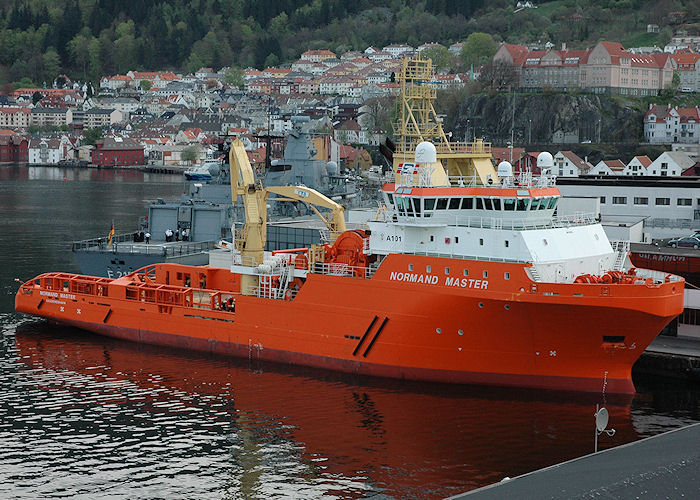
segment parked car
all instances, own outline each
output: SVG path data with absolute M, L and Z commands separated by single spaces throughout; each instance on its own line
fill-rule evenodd
M 674 239 L 668 241 L 667 245 L 671 247 L 691 247 L 696 249 L 700 247 L 700 237 L 692 236 Z

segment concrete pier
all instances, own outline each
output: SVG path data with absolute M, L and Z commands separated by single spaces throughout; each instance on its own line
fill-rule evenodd
M 597 498 L 631 499 L 646 498 L 700 498 L 700 423 L 572 460 L 449 498 L 454 499 L 501 499 L 506 498 L 529 499 L 564 499 Z

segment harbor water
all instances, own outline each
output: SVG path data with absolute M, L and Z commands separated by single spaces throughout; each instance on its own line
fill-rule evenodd
M 598 448 L 609 448 L 700 421 L 700 387 L 673 380 L 636 379 L 637 395 L 626 396 L 412 383 L 347 375 L 128 343 L 102 337 L 13 313 L 16 278 L 24 280 L 46 271 L 79 271 L 70 249 L 71 241 L 107 235 L 113 220 L 116 233 L 133 231 L 149 200 L 177 198 L 184 188 L 180 176 L 132 171 L 0 166 L 0 293 L 0 498 L 352 498 L 442 498 L 593 452 L 595 404 L 607 407 L 615 436 L 601 435 Z

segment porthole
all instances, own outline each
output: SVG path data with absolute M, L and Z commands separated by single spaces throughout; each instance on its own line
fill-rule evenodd
M 458 333 L 460 336 L 464 334 L 463 330 L 459 329 L 461 330 L 458 330 Z
M 504 272 L 504 278 L 505 280 L 509 280 L 510 278 L 510 273 L 508 272 Z
M 504 306 L 505 310 L 510 310 L 510 306 L 509 304 L 505 304 Z
M 436 328 L 436 333 L 441 334 L 442 331 L 441 328 Z
M 478 305 L 479 308 L 483 308 L 484 306 L 485 305 L 481 302 L 479 302 Z

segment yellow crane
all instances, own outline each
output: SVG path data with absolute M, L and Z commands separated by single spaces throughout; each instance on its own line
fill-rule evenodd
M 232 204 L 236 205 L 239 195 L 244 203 L 245 223 L 241 236 L 236 239 L 236 248 L 241 252 L 242 264 L 249 266 L 255 266 L 262 264 L 266 239 L 267 209 L 267 199 L 270 193 L 279 195 L 278 201 L 300 201 L 309 205 L 321 219 L 329 230 L 332 243 L 346 228 L 343 207 L 316 190 L 303 186 L 279 186 L 263 188 L 255 179 L 253 170 L 248 159 L 243 143 L 239 139 L 235 139 L 230 146 L 229 159 Z M 258 284 L 257 276 L 243 275 L 242 289 L 247 290 Z M 324 217 L 316 207 L 323 207 L 331 210 L 331 218 Z

